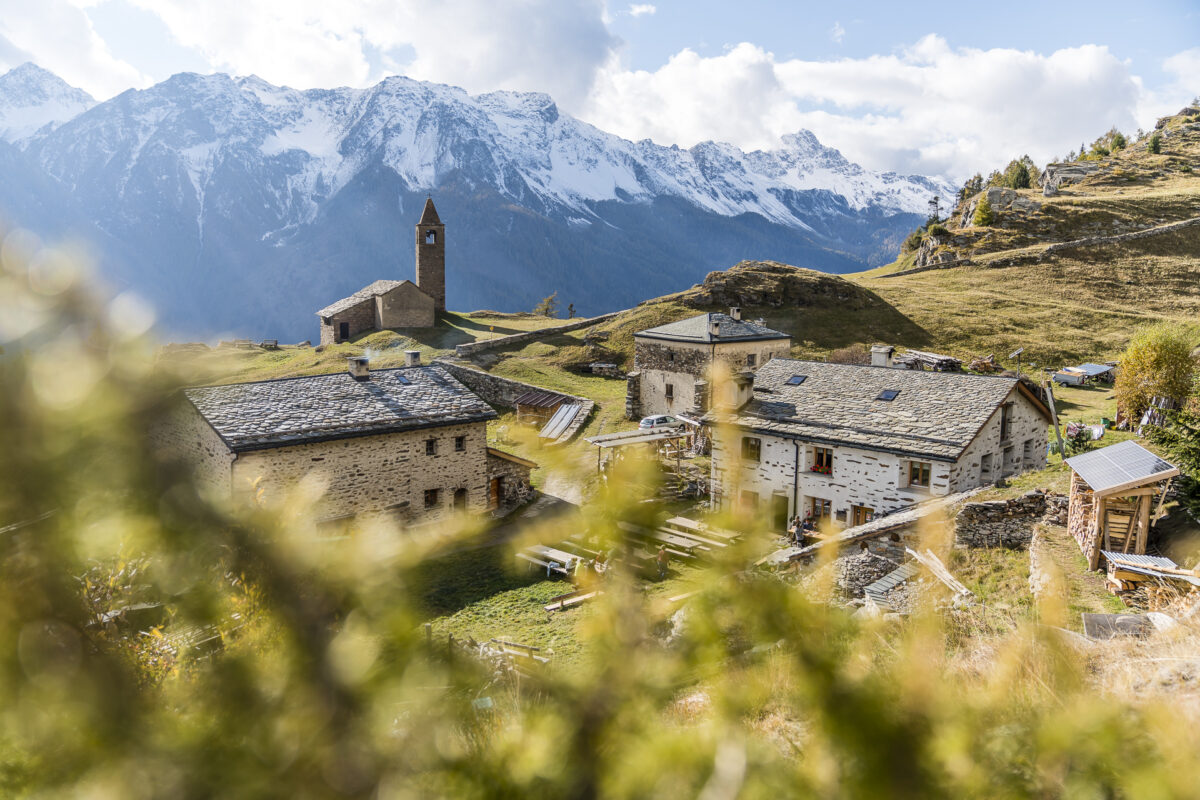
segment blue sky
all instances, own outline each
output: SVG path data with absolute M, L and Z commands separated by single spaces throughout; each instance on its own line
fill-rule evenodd
M 707 139 L 727 141 L 745 149 L 779 147 L 780 137 L 803 127 L 867 167 L 961 178 L 1025 152 L 1042 162 L 1094 138 L 1113 124 L 1131 132 L 1200 94 L 1200 1 L 963 3 L 953 7 L 891 2 L 789 3 L 764 0 L 618 3 L 589 0 L 96 0 L 0 0 L 0 70 L 31 59 L 102 100 L 128 88 L 143 88 L 180 71 L 247 73 L 297 88 L 370 85 L 389 74 L 405 74 L 478 92 L 502 89 L 549 92 L 565 111 L 619 135 L 687 146 Z

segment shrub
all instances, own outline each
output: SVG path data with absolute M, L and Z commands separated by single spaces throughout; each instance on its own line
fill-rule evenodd
M 1110 146 L 1113 151 L 1123 150 L 1127 144 L 1126 137 L 1118 131 L 1112 134 L 1110 141 Z
M 977 226 L 989 226 L 993 224 L 995 220 L 995 214 L 990 204 L 985 196 L 980 198 L 976 208 L 973 220 L 973 224 Z
M 1162 137 L 1157 131 L 1151 135 L 1147 144 L 1147 151 L 1153 154 L 1159 154 L 1161 151 L 1161 147 Z
M 927 233 L 932 236 L 944 236 L 949 235 L 948 229 L 943 225 L 939 223 L 933 223 L 927 229 Z
M 906 237 L 903 243 L 903 252 L 914 252 L 920 247 L 924 239 L 924 232 L 923 228 L 917 228 Z
M 1165 397 L 1177 402 L 1185 399 L 1191 387 L 1196 364 L 1191 356 L 1192 342 L 1185 329 L 1177 325 L 1165 323 L 1143 328 L 1136 332 L 1129 345 L 1120 358 L 1115 390 L 1118 408 L 1131 418 L 1140 418 L 1154 397 Z

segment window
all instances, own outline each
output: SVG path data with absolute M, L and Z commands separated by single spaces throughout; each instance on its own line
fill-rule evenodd
M 1022 459 L 1025 464 L 1031 464 L 1034 457 L 1035 443 L 1035 439 L 1028 439 L 1024 441 L 1022 451 Z
M 928 487 L 930 483 L 931 464 L 928 462 L 909 461 L 909 469 L 908 482 L 910 486 Z
M 674 363 L 675 359 L 675 353 L 672 351 L 668 351 L 667 355 L 667 359 L 669 363 Z
M 461 452 L 466 450 L 466 436 L 456 436 L 455 439 L 455 451 Z
M 876 399 L 882 401 L 892 401 L 897 397 L 901 390 L 892 390 L 888 389 L 881 392 Z
M 432 438 L 425 441 L 425 449 L 426 455 L 437 455 L 437 439 Z
M 426 508 L 436 507 L 439 503 L 439 489 L 427 489 L 424 493 L 424 504 Z
M 810 516 L 814 521 L 831 516 L 832 511 L 831 500 L 813 497 L 810 500 Z
M 674 399 L 674 391 L 673 384 L 669 383 L 665 385 L 665 398 L 670 401 Z
M 761 440 L 756 437 L 743 437 L 741 451 L 743 460 L 755 462 L 759 462 L 761 457 Z
M 432 230 L 427 230 L 425 234 L 425 244 L 436 244 L 437 240 L 437 235 L 436 231 Z
M 992 468 L 992 454 L 988 453 L 981 456 L 980 468 L 981 470 L 981 477 L 984 479 L 990 479 Z
M 1007 403 L 1001 406 L 1000 438 L 1002 442 L 1009 439 L 1011 434 L 1011 421 L 1012 403 Z
M 756 366 L 757 358 L 756 354 L 747 354 L 747 366 L 752 367 Z
M 805 381 L 807 376 L 803 375 L 792 375 L 786 382 L 787 385 L 796 386 L 800 385 Z
M 756 510 L 759 502 L 759 497 L 757 492 L 746 490 L 740 492 L 740 503 L 743 509 L 750 510 Z
M 832 448 L 816 447 L 813 450 L 813 461 L 811 471 L 819 474 L 832 475 L 833 457 L 833 452 Z

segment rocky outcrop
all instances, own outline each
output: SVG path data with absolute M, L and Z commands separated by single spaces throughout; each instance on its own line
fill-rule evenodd
M 1076 162 L 1054 163 L 1048 164 L 1039 177 L 1039 183 L 1042 187 L 1044 196 L 1054 196 L 1061 187 L 1078 182 L 1100 170 L 1101 164 L 1096 161 L 1078 161 Z
M 703 282 L 684 292 L 661 299 L 670 299 L 699 310 L 736 306 L 744 308 L 759 307 L 825 307 L 835 304 L 842 308 L 861 309 L 883 304 L 881 300 L 855 284 L 837 276 L 769 261 L 743 261 L 724 271 L 710 272 Z
M 994 213 L 999 214 L 1004 213 L 1026 215 L 1037 212 L 1041 207 L 1041 203 L 1023 195 L 1012 189 L 1000 187 L 991 187 L 977 195 L 968 201 L 959 220 L 959 229 L 973 227 L 975 214 L 981 199 L 985 196 Z

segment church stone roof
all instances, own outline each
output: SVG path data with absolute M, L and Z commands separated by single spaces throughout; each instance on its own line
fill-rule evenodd
M 316 312 L 319 317 L 326 318 L 351 308 L 363 302 L 384 294 L 405 283 L 411 283 L 411 281 L 383 280 L 377 280 L 357 292 L 330 305 Z
M 755 373 L 754 399 L 737 412 L 711 412 L 706 419 L 720 423 L 730 423 L 746 429 L 821 443 L 918 456 L 939 461 L 955 461 L 1019 384 L 1016 378 L 1008 378 L 781 359 L 772 359 Z M 897 392 L 891 400 L 878 399 L 885 392 Z M 1029 397 L 1040 410 L 1046 413 L 1040 401 Z
M 185 389 L 184 395 L 234 453 L 487 420 L 497 417 L 493 409 L 440 367 L 428 365 L 371 371 L 367 380 L 356 380 L 348 372 L 247 383 Z
M 754 322 L 743 320 L 736 320 L 724 313 L 707 313 L 676 322 L 637 332 L 634 337 L 686 342 L 701 342 L 705 343 L 743 341 L 790 339 L 789 335 Z M 717 322 L 719 326 L 717 337 L 712 335 L 711 322 Z
M 442 224 L 433 203 L 432 198 L 427 198 L 420 221 L 418 225 L 422 226 L 427 225 L 440 225 Z

